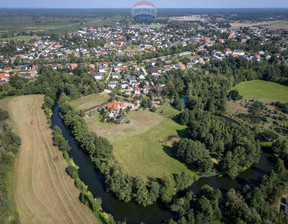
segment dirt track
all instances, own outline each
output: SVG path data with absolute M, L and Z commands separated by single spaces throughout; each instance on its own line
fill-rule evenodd
M 57 148 L 52 145 L 52 138 L 50 129 L 48 127 L 44 113 L 41 107 L 43 100 L 43 96 L 39 95 L 21 96 L 8 100 L 7 105 L 13 126 L 15 130 L 22 139 L 22 145 L 16 162 L 14 186 L 14 195 L 17 207 L 20 217 L 22 223 L 65 223 L 69 224 L 74 223 L 97 223 L 96 219 L 86 206 L 79 201 L 79 193 L 72 180 L 65 172 L 66 162 Z

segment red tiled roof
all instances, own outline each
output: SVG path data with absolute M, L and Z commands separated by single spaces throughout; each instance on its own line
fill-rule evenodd
M 107 108 L 108 107 L 110 111 L 117 110 L 118 111 L 120 109 L 119 106 L 122 107 L 124 107 L 124 103 L 123 102 L 119 102 L 115 100 L 113 100 L 113 101 L 107 104 Z

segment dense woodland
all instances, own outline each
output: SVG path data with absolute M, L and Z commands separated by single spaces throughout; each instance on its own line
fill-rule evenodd
M 203 172 L 209 172 L 213 166 L 211 157 L 216 158 L 220 163 L 216 168 L 218 172 L 231 177 L 234 178 L 242 171 L 258 162 L 260 155 L 260 142 L 255 139 L 255 135 L 253 131 L 246 127 L 240 127 L 226 122 L 224 118 L 212 115 L 209 112 L 197 110 L 188 110 L 181 113 L 178 117 L 180 123 L 188 126 L 188 139 L 184 138 L 174 146 L 176 156 L 189 165 L 193 165 Z

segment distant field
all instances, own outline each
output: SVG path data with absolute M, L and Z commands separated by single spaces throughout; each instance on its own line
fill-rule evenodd
M 144 111 L 130 111 L 124 122 L 119 125 L 111 124 L 106 124 L 99 121 L 99 113 L 95 114 L 94 118 L 85 118 L 90 130 L 96 132 L 99 136 L 103 136 L 107 137 L 114 147 L 114 154 L 116 158 L 128 173 L 133 176 L 140 176 L 144 178 L 151 177 L 162 177 L 166 173 L 179 173 L 185 170 L 193 174 L 197 174 L 191 171 L 182 163 L 170 156 L 171 151 L 171 147 L 164 147 L 162 141 L 164 141 L 168 136 L 181 134 L 182 136 L 186 127 L 175 122 L 167 117 L 146 110 Z M 132 123 L 128 125 L 125 122 L 129 119 Z M 166 111 L 170 111 L 167 108 Z
M 238 90 L 240 94 L 241 95 L 246 99 L 254 99 L 268 103 L 278 101 L 285 103 L 288 102 L 288 87 L 277 83 L 264 81 L 260 80 L 252 80 L 254 81 L 243 82 L 232 88 Z
M 13 190 L 16 206 L 22 223 L 32 224 L 37 223 L 63 223 L 67 224 L 74 223 L 97 223 L 96 219 L 86 206 L 81 203 L 79 199 L 79 192 L 74 185 L 73 181 L 65 171 L 67 164 L 58 149 L 52 145 L 52 138 L 51 131 L 48 127 L 45 115 L 41 107 L 44 100 L 43 95 L 32 95 L 28 96 L 24 96 L 9 98 L 0 101 L 0 106 L 8 110 L 10 115 L 12 125 L 14 130 L 21 138 L 21 148 L 16 160 L 15 175 Z
M 273 21 L 261 23 L 240 23 L 234 22 L 236 23 L 230 23 L 231 27 L 231 28 L 235 29 L 239 29 L 241 27 L 262 27 L 272 29 L 288 29 L 288 21 L 284 21 L 280 20 L 281 21 Z
M 164 25 L 162 24 L 151 24 L 146 27 L 153 28 L 160 28 Z M 136 24 L 132 24 L 131 26 L 137 28 L 143 27 L 143 25 Z
M 75 107 L 80 110 L 80 109 L 87 110 L 93 107 L 98 106 L 102 104 L 107 102 L 110 97 L 107 93 L 101 92 L 103 93 L 98 94 L 94 94 L 77 99 L 71 102 L 71 104 Z
M 0 41 L 6 41 L 13 40 L 17 41 L 15 40 L 20 41 L 30 41 L 32 39 L 37 39 L 37 37 L 29 36 L 15 36 L 17 37 L 2 38 L 0 38 Z

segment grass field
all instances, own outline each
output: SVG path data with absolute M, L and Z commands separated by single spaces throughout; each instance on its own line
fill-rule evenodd
M 241 27 L 260 27 L 272 29 L 288 29 L 288 21 L 281 20 L 279 21 L 273 21 L 261 23 L 239 23 L 241 22 L 230 23 L 232 29 L 239 29 Z
M 94 94 L 77 99 L 71 102 L 71 104 L 75 107 L 80 110 L 80 109 L 87 110 L 93 107 L 98 106 L 102 104 L 107 102 L 110 97 L 107 93 L 103 92 L 99 94 Z
M 9 98 L 0 101 L 0 107 L 8 109 L 13 129 L 22 139 L 20 151 L 15 164 L 15 173 L 13 190 L 16 206 L 20 217 L 21 223 L 91 223 L 97 223 L 96 219 L 86 206 L 79 201 L 79 192 L 74 185 L 73 180 L 65 173 L 66 162 L 57 148 L 52 145 L 52 136 L 43 111 L 41 107 L 44 97 L 40 95 L 33 95 L 29 96 L 24 96 Z
M 130 111 L 124 122 L 119 125 L 102 123 L 99 119 L 99 114 L 96 112 L 94 118 L 85 118 L 89 127 L 89 129 L 95 132 L 100 136 L 107 137 L 113 145 L 114 149 L 113 153 L 124 169 L 132 176 L 140 176 L 144 178 L 151 177 L 157 177 L 161 178 L 166 173 L 172 174 L 181 172 L 185 170 L 193 174 L 197 174 L 190 170 L 182 163 L 171 156 L 171 148 L 162 144 L 168 136 L 177 135 L 185 136 L 185 126 L 178 124 L 168 117 L 161 115 L 146 110 L 144 111 Z M 125 123 L 128 119 L 132 122 L 129 125 Z M 170 107 L 170 110 L 166 107 L 166 111 L 173 111 Z
M 269 103 L 273 102 L 278 101 L 285 103 L 287 103 L 288 101 L 288 87 L 277 83 L 264 81 L 260 80 L 252 80 L 254 81 L 243 82 L 232 88 L 238 90 L 241 96 L 246 99 L 253 99 L 261 101 L 265 103 Z
M 137 24 L 132 24 L 131 26 L 135 28 L 145 27 L 152 28 L 159 28 L 163 27 L 163 24 L 152 24 L 145 26 Z
M 33 39 L 37 39 L 37 37 L 29 36 L 15 36 L 17 37 L 2 38 L 0 38 L 0 41 L 8 41 L 12 40 L 17 41 L 29 41 Z

